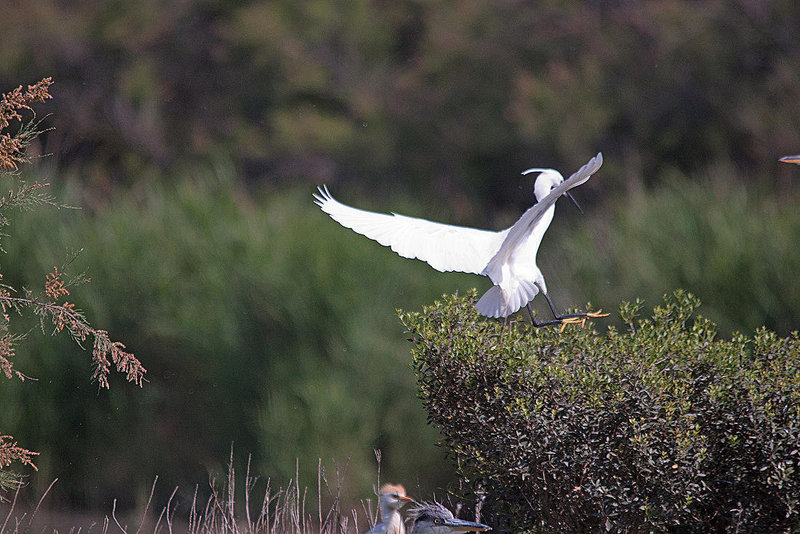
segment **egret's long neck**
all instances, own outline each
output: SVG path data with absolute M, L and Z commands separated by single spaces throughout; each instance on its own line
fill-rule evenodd
M 389 501 L 384 499 L 380 499 L 380 510 L 382 523 L 383 522 L 388 524 L 394 517 L 401 518 L 401 516 L 398 509 L 394 506 Z M 400 522 L 402 523 L 402 519 Z
M 534 260 L 544 235 L 554 218 L 555 204 L 553 204 L 544 212 L 539 220 L 534 227 L 524 246 L 526 249 L 530 250 L 533 255 Z
M 405 528 L 402 517 L 399 510 L 393 508 L 382 502 L 381 503 L 381 518 L 383 523 L 387 528 L 386 530 L 387 534 L 405 534 Z
M 381 520 L 383 522 L 387 522 L 394 511 L 387 501 L 381 498 L 379 502 L 380 506 Z

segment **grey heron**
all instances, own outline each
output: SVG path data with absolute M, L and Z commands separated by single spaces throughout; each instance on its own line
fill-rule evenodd
M 405 528 L 403 519 L 399 511 L 406 503 L 414 501 L 411 497 L 406 496 L 405 488 L 401 485 L 385 484 L 380 488 L 379 495 L 379 502 L 381 522 L 374 526 L 367 534 L 405 534 Z
M 534 192 L 537 202 L 523 214 L 513 226 L 499 232 L 445 224 L 394 213 L 386 214 L 357 209 L 338 202 L 324 185 L 314 195 L 315 202 L 323 211 L 343 226 L 389 247 L 402 257 L 423 260 L 439 272 L 456 271 L 488 276 L 494 285 L 480 298 L 475 307 L 482 314 L 489 317 L 506 317 L 526 306 L 536 327 L 551 324 L 583 321 L 588 318 L 605 316 L 597 312 L 558 315 L 548 293 L 543 275 L 536 262 L 536 257 L 541 241 L 553 218 L 556 200 L 573 188 L 585 183 L 602 165 L 602 153 L 598 154 L 566 180 L 556 169 L 530 168 L 522 174 L 539 173 L 534 186 Z M 556 320 L 536 323 L 529 303 L 541 290 Z
M 418 504 L 409 511 L 409 518 L 414 521 L 411 530 L 411 534 L 445 534 L 457 532 L 481 532 L 491 530 L 491 527 L 485 524 L 463 520 L 455 518 L 451 512 L 445 507 L 439 503 L 435 502 L 427 502 Z

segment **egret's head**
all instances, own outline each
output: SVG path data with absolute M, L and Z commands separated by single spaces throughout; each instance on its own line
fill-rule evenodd
M 553 169 L 536 168 L 532 168 L 521 173 L 524 175 L 534 172 L 540 172 L 534 186 L 534 192 L 538 203 L 547 196 L 553 189 L 564 181 L 563 176 L 557 171 Z M 582 214 L 583 210 L 568 190 L 564 195 L 568 197 Z
M 380 488 L 380 502 L 382 507 L 386 507 L 390 510 L 398 510 L 406 503 L 413 501 L 413 499 L 407 496 L 403 485 L 385 484 Z
M 413 526 L 410 534 L 449 534 L 459 532 L 481 532 L 491 530 L 491 527 L 483 524 L 454 518 L 453 514 L 445 507 L 438 503 L 434 502 L 432 503 L 420 503 L 410 510 L 409 516 L 413 521 Z
M 548 195 L 553 188 L 560 184 L 564 180 L 562 174 L 553 169 L 539 168 L 532 168 L 521 173 L 524 175 L 535 172 L 540 173 L 536 180 L 534 187 L 534 193 L 538 202 Z
M 794 156 L 789 156 L 781 157 L 779 161 L 787 163 L 792 163 L 800 165 L 800 155 L 792 155 Z

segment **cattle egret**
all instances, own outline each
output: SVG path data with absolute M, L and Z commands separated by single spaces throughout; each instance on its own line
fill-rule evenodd
M 379 503 L 381 518 L 382 522 L 374 526 L 367 534 L 405 534 L 405 528 L 403 520 L 399 510 L 403 505 L 414 500 L 406 495 L 403 485 L 384 484 L 381 488 L 379 494 Z
M 585 183 L 602 165 L 602 153 L 598 154 L 566 180 L 554 169 L 531 168 L 521 174 L 540 173 L 533 186 L 537 203 L 527 210 L 513 226 L 499 232 L 444 224 L 398 214 L 382 214 L 350 207 L 335 200 L 326 187 L 320 187 L 314 197 L 318 206 L 343 226 L 389 247 L 402 257 L 423 260 L 440 272 L 457 271 L 488 276 L 494 284 L 476 303 L 476 310 L 487 317 L 507 317 L 526 305 L 535 326 L 579 321 L 604 315 L 597 313 L 558 314 L 548 294 L 543 276 L 536 262 L 536 255 L 542 239 L 553 218 L 556 200 L 573 188 Z M 543 293 L 556 320 L 536 323 L 529 303 L 539 292 Z
M 463 520 L 455 518 L 451 512 L 441 504 L 435 502 L 433 503 L 421 503 L 410 510 L 409 516 L 413 521 L 413 525 L 411 530 L 411 534 L 449 534 L 459 532 L 481 532 L 491 530 L 491 527 L 480 523 Z
M 782 157 L 779 161 L 787 163 L 792 163 L 800 165 L 800 155 L 796 155 L 792 156 L 788 156 Z

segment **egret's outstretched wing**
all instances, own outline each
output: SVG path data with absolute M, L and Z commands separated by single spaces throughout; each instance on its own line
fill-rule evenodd
M 395 214 L 384 214 L 354 208 L 341 203 L 334 199 L 326 187 L 320 187 L 314 196 L 316 204 L 326 213 L 343 226 L 389 247 L 400 256 L 425 261 L 438 271 L 455 271 L 480 274 L 488 262 L 496 253 L 504 239 L 507 231 L 495 232 L 433 222 L 423 219 Z
M 599 153 L 586 164 L 556 187 L 544 198 L 526 211 L 520 218 L 509 230 L 497 253 L 490 260 L 482 274 L 490 272 L 504 264 L 515 249 L 530 233 L 535 225 L 549 207 L 555 203 L 558 198 L 571 189 L 585 183 L 602 165 L 602 154 Z

